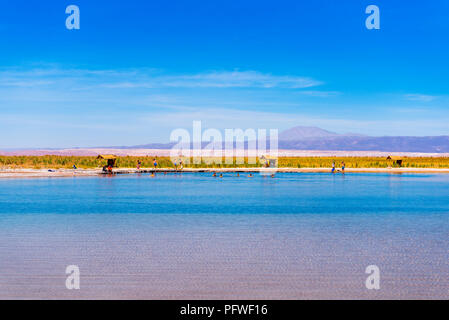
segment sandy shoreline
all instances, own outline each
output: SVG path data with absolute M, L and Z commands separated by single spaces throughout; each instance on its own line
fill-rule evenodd
M 104 174 L 101 169 L 79 169 L 75 170 L 71 169 L 48 169 L 0 169 L 0 178 L 32 178 L 71 177 L 77 177 L 96 176 Z M 409 173 L 426 173 L 449 174 L 449 168 L 346 168 L 345 173 L 390 173 L 394 174 Z M 274 169 L 258 168 L 184 168 L 181 172 L 199 173 L 200 172 L 220 172 L 225 173 L 246 172 L 257 173 L 261 172 L 272 173 Z M 135 168 L 119 168 L 114 170 L 114 174 L 131 174 L 157 172 L 164 173 L 175 173 L 175 169 L 166 169 L 162 168 L 158 169 L 146 168 L 139 170 Z M 277 168 L 274 172 L 295 173 L 323 173 L 330 172 L 332 168 Z

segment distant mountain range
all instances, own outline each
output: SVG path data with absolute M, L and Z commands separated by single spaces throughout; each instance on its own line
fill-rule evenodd
M 374 151 L 397 152 L 449 153 L 449 136 L 432 136 L 424 137 L 402 136 L 393 136 L 375 137 L 352 133 L 339 134 L 315 127 L 298 126 L 284 131 L 279 134 L 279 149 L 292 150 L 328 150 L 351 151 Z M 158 143 L 147 144 L 127 147 L 114 147 L 124 149 L 170 149 L 176 144 L 168 143 L 164 144 Z M 209 143 L 202 143 L 205 146 Z
M 297 126 L 297 127 L 292 128 L 284 131 L 279 134 L 279 141 L 294 141 L 308 139 L 322 139 L 340 137 L 346 136 L 347 137 L 351 136 L 354 137 L 360 137 L 364 135 L 351 133 L 343 134 L 339 134 L 332 132 L 316 127 Z
M 424 137 L 402 136 L 392 136 L 374 137 L 351 133 L 343 134 L 339 134 L 314 127 L 295 127 L 279 133 L 279 148 L 290 150 L 330 150 L 353 151 L 375 151 L 398 152 L 414 152 L 437 153 L 445 153 L 449 152 L 449 136 L 430 136 Z
M 278 149 L 286 152 L 305 151 L 309 151 L 313 154 L 317 152 L 339 151 L 344 152 L 364 152 L 405 153 L 416 153 L 449 154 L 449 136 L 430 136 L 424 137 L 402 136 L 389 136 L 377 137 L 369 136 L 353 133 L 340 134 L 315 127 L 310 127 L 298 126 L 279 133 Z M 168 152 L 176 143 L 150 143 L 150 144 L 131 146 L 108 146 L 92 148 L 38 149 L 28 149 L 0 150 L 0 154 L 19 155 L 41 155 L 45 154 L 74 155 L 93 155 L 99 153 L 104 153 L 113 152 L 119 154 L 146 154 L 148 149 L 158 150 L 159 153 Z M 202 142 L 202 148 L 208 146 L 210 142 Z M 267 139 L 266 147 L 269 151 L 269 139 Z M 245 149 L 249 149 L 247 140 L 245 143 Z M 226 148 L 223 143 L 222 148 Z M 184 148 L 189 148 L 188 144 Z

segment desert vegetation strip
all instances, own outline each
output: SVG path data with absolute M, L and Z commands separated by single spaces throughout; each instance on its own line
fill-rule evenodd
M 388 160 L 383 157 L 280 157 L 278 160 L 278 167 L 283 168 L 329 168 L 334 160 L 337 168 L 344 162 L 347 168 L 387 168 L 391 167 L 396 168 L 400 167 L 407 168 L 449 168 L 449 157 L 406 157 L 402 158 L 402 164 L 398 165 L 395 160 Z M 92 156 L 60 156 L 51 155 L 47 156 L 0 156 L 0 169 L 72 169 L 74 164 L 77 168 L 84 169 L 91 169 L 100 168 L 105 165 L 105 161 Z M 200 163 L 195 164 L 189 158 L 180 158 L 183 162 L 184 168 L 254 168 L 261 167 L 263 164 L 258 161 L 255 163 L 249 163 L 247 158 L 242 164 L 235 159 L 232 163 L 225 163 L 224 159 L 205 159 Z M 144 157 L 128 156 L 117 157 L 116 166 L 120 168 L 135 168 L 139 159 L 143 168 L 149 168 L 153 167 L 153 156 Z M 169 157 L 157 157 L 158 168 L 173 168 L 174 164 Z

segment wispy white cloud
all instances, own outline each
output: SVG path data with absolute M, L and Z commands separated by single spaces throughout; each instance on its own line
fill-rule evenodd
M 236 71 L 226 72 L 214 72 L 191 75 L 187 75 L 166 77 L 162 79 L 161 78 L 163 85 L 175 87 L 215 87 L 219 88 L 236 87 L 274 88 L 307 88 L 317 86 L 322 84 L 322 82 L 309 78 L 294 76 L 279 76 L 252 71 Z
M 322 82 L 307 77 L 291 76 L 279 76 L 252 71 L 224 71 L 222 72 L 215 72 L 181 75 L 165 75 L 149 77 L 143 74 L 132 80 L 122 81 L 104 84 L 101 86 L 112 88 L 152 88 L 161 87 L 184 88 L 287 88 L 296 89 L 314 87 L 322 84 Z
M 302 95 L 314 97 L 326 98 L 327 97 L 334 97 L 342 94 L 341 92 L 337 91 L 329 91 L 311 90 L 300 90 L 302 91 L 297 91 L 297 94 Z
M 411 101 L 426 102 L 430 102 L 438 98 L 438 96 L 427 95 L 423 94 L 407 94 L 403 96 L 405 99 Z
M 61 81 L 72 84 L 86 84 L 108 88 L 159 88 L 163 87 L 178 88 L 285 88 L 298 89 L 319 86 L 322 82 L 308 77 L 287 75 L 275 75 L 253 71 L 215 71 L 192 74 L 182 74 L 172 75 L 162 74 L 154 69 L 108 70 L 65 69 L 52 67 L 53 68 L 39 68 L 28 70 L 12 69 L 0 70 L 0 86 L 23 87 L 47 85 L 57 82 L 62 85 Z
M 16 147 L 24 144 L 43 146 L 101 145 L 110 139 L 121 145 L 132 145 L 154 141 L 166 141 L 172 129 L 178 127 L 190 128 L 192 120 L 202 120 L 205 126 L 219 128 L 275 128 L 284 129 L 299 125 L 317 126 L 336 132 L 355 132 L 372 135 L 430 135 L 447 134 L 448 112 L 444 107 L 449 100 L 447 95 L 433 96 L 418 94 L 392 94 L 388 96 L 363 96 L 364 100 L 358 100 L 349 95 L 319 87 L 321 82 L 307 77 L 287 75 L 275 75 L 254 71 L 217 71 L 188 74 L 168 74 L 156 69 L 98 70 L 87 70 L 49 65 L 38 68 L 18 68 L 0 69 L 0 133 L 4 147 Z M 409 99 L 422 103 L 409 103 Z M 396 101 L 397 105 L 390 105 L 391 101 Z M 436 98 L 438 103 L 430 104 Z

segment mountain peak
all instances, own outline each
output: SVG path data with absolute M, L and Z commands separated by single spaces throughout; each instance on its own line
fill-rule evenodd
M 299 140 L 313 138 L 317 138 L 332 137 L 339 136 L 339 134 L 322 129 L 317 127 L 302 126 L 298 126 L 282 131 L 279 135 L 279 140 L 284 141 Z

